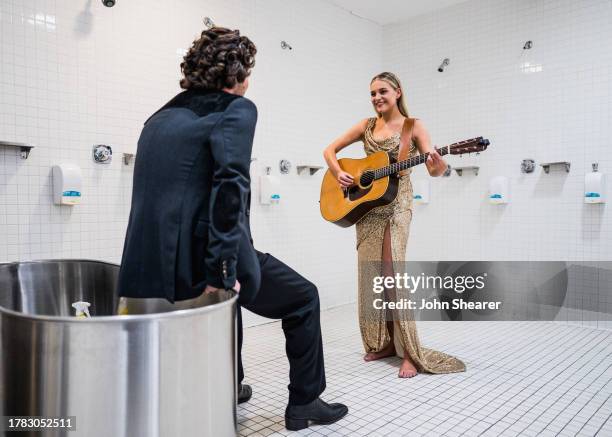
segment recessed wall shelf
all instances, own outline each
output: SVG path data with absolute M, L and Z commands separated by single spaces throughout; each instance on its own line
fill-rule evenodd
M 124 152 L 123 155 L 123 161 L 125 165 L 129 165 L 134 159 L 136 155 L 135 153 Z
M 22 159 L 27 159 L 29 156 L 30 151 L 35 147 L 24 143 L 12 142 L 0 141 L 0 147 L 12 147 L 19 148 L 20 150 L 20 154 Z
M 322 166 L 310 165 L 299 165 L 298 164 L 297 169 L 298 174 L 301 174 L 308 170 L 310 175 L 314 175 L 317 171 L 323 168 Z
M 478 175 L 479 170 L 479 166 L 466 166 L 462 167 L 453 167 L 453 168 L 456 172 L 458 176 L 462 176 L 464 170 L 465 171 L 473 171 L 474 173 L 474 175 Z
M 545 173 L 549 173 L 551 165 L 552 166 L 563 166 L 565 167 L 565 171 L 569 173 L 571 164 L 571 162 L 565 161 L 561 161 L 557 162 L 553 162 L 543 163 L 539 164 L 543 167 Z

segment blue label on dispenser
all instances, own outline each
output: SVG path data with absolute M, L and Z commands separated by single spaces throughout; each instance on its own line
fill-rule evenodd
M 597 198 L 601 197 L 600 193 L 592 192 L 587 192 L 586 194 L 585 192 L 585 197 L 592 198 Z
M 494 194 L 490 195 L 490 198 L 493 199 L 501 199 L 502 197 L 502 195 L 500 194 Z
M 273 194 L 272 196 L 271 194 L 271 199 L 280 199 L 280 195 L 278 194 Z
M 77 191 L 64 191 L 62 194 L 62 196 L 67 197 L 81 197 L 81 193 Z
M 422 199 L 422 196 L 418 194 L 416 195 L 414 195 L 413 198 L 416 199 Z

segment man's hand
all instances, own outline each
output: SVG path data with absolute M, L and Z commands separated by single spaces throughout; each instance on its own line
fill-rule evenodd
M 207 285 L 204 291 L 205 294 L 213 293 L 218 291 L 222 289 L 218 288 L 216 288 L 209 285 Z M 236 280 L 234 287 L 233 287 L 236 292 L 239 292 L 240 290 L 240 284 L 238 280 Z

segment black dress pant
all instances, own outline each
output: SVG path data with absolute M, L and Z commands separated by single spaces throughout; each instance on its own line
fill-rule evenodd
M 238 381 L 242 382 L 244 375 L 241 356 L 242 338 L 242 329 L 241 306 L 261 316 L 274 319 L 282 319 L 282 327 L 286 341 L 286 352 L 290 366 L 289 381 L 289 403 L 296 405 L 306 404 L 317 398 L 324 390 L 326 386 L 320 322 L 320 308 L 318 292 L 316 286 L 289 267 L 271 255 L 255 251 L 251 247 L 251 251 L 241 252 L 254 265 L 256 255 L 260 275 L 252 274 L 253 268 L 241 269 L 240 264 L 245 268 L 245 259 L 239 260 L 238 279 L 241 283 L 241 295 L 244 287 L 245 296 L 240 296 L 237 313 L 238 327 Z M 259 287 L 251 297 L 247 295 L 258 282 Z

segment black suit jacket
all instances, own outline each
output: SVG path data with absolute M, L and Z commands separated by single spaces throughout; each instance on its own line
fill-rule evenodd
M 118 281 L 119 295 L 130 297 L 162 297 L 171 301 L 187 299 L 200 295 L 207 284 L 220 288 L 232 288 L 236 280 L 239 245 L 244 247 L 244 240 L 250 240 L 248 213 L 250 198 L 250 180 L 249 169 L 257 112 L 255 105 L 246 98 L 220 91 L 189 90 L 179 94 L 147 120 L 140 136 L 135 163 L 131 209 Z

